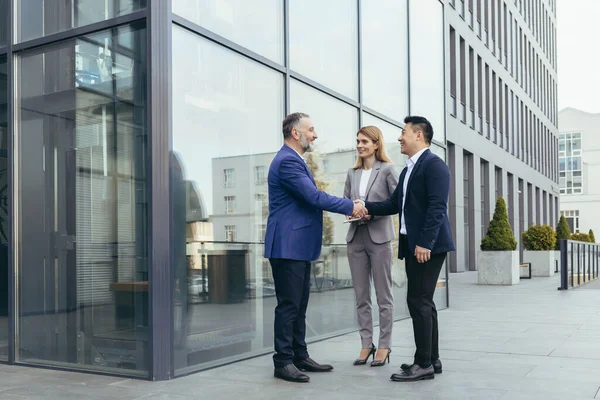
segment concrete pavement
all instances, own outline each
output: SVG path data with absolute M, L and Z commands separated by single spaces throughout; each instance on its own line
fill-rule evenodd
M 531 399 L 564 400 L 600 399 L 600 290 L 580 290 L 558 291 L 559 276 L 521 281 L 518 286 L 496 287 L 476 285 L 476 272 L 450 275 L 450 309 L 439 312 L 441 357 L 444 364 L 444 372 L 433 380 L 406 384 L 391 382 L 388 377 L 403 363 L 411 361 L 414 350 L 410 319 L 395 323 L 391 363 L 383 367 L 351 366 L 360 346 L 357 332 L 310 345 L 309 350 L 316 361 L 334 364 L 333 373 L 311 374 L 311 383 L 295 384 L 273 379 L 271 355 L 264 356 L 195 374 L 167 382 L 156 382 L 11 366 L 0 366 L 0 399 L 160 399 L 164 400 L 207 399 L 366 399 L 375 398 L 446 399 L 526 400 Z

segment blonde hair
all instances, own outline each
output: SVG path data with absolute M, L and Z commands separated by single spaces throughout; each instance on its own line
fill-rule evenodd
M 356 135 L 363 134 L 373 142 L 379 145 L 375 152 L 375 157 L 377 161 L 392 163 L 386 152 L 385 147 L 383 135 L 380 129 L 374 126 L 366 126 L 361 128 L 360 128 Z M 356 169 L 363 168 L 363 159 L 359 156 L 353 168 Z

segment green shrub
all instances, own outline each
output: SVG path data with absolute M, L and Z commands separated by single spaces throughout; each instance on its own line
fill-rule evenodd
M 482 239 L 481 246 L 481 250 L 486 251 L 513 251 L 517 248 L 517 243 L 515 239 L 508 220 L 508 215 L 505 201 L 501 196 L 497 201 L 493 217 L 485 237 Z
M 595 243 L 596 243 L 596 242 L 593 231 L 594 230 L 590 229 L 588 234 L 590 238 L 590 242 Z
M 571 236 L 571 240 L 583 242 L 591 242 L 590 237 L 588 234 L 584 233 L 573 233 Z
M 531 251 L 545 251 L 554 250 L 556 242 L 556 234 L 553 228 L 548 225 L 531 225 L 522 235 L 523 244 L 525 249 Z
M 567 240 L 571 238 L 571 235 L 570 228 L 566 219 L 564 216 L 561 216 L 558 223 L 556 231 L 556 245 L 555 249 L 560 251 L 560 240 Z

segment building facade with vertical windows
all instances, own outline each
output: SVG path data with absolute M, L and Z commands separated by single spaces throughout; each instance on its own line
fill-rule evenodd
M 559 155 L 560 213 L 565 216 L 573 233 L 577 232 L 586 233 L 591 229 L 595 232 L 600 231 L 600 210 L 598 206 L 600 202 L 600 188 L 597 183 L 600 178 L 600 114 L 587 112 L 572 108 L 565 108 L 559 112 Z
M 397 141 L 405 115 L 425 115 L 436 130 L 431 150 L 446 160 L 447 77 L 445 51 L 450 33 L 444 19 L 453 19 L 454 8 L 438 0 L 67 0 L 59 2 L 0 0 L 0 187 L 2 191 L 0 262 L 4 299 L 0 299 L 0 362 L 90 371 L 161 380 L 272 351 L 275 296 L 269 265 L 263 257 L 263 240 L 268 207 L 266 180 L 269 164 L 283 142 L 280 123 L 290 111 L 310 113 L 319 134 L 317 150 L 306 158 L 320 187 L 341 197 L 347 169 L 355 163 L 355 135 L 361 125 L 376 125 L 382 129 L 391 155 L 400 170 L 405 165 Z M 307 336 L 312 341 L 356 329 L 354 295 L 347 262 L 343 216 L 326 214 L 322 255 L 313 265 Z M 397 320 L 408 316 L 403 262 L 396 261 L 394 281 Z M 446 273 L 441 274 L 436 295 L 439 309 L 447 306 Z M 494 182 L 494 163 L 490 163 L 488 182 Z
M 458 250 L 449 257 L 449 269 L 454 272 L 476 270 L 477 252 L 493 215 L 497 198 L 502 196 L 506 202 L 510 225 L 519 244 L 522 232 L 534 224 L 549 224 L 555 228 L 559 209 L 558 130 L 556 56 L 556 0 L 449 0 L 446 8 L 447 64 L 446 72 L 447 82 L 447 155 L 453 178 L 449 204 L 449 212 Z

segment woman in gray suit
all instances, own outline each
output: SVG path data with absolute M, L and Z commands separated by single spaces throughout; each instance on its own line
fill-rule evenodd
M 371 366 L 382 366 L 390 359 L 394 304 L 392 289 L 392 273 L 391 269 L 393 264 L 392 241 L 395 237 L 392 216 L 367 216 L 359 221 L 351 222 L 347 235 L 347 252 L 356 298 L 357 315 L 362 346 L 359 358 L 354 361 L 354 365 L 364 365 L 372 355 Z M 351 199 L 359 199 L 373 201 L 385 201 L 391 197 L 398 183 L 398 172 L 386 153 L 382 131 L 374 126 L 365 126 L 358 131 L 356 140 L 358 153 L 358 158 L 354 167 L 348 170 L 344 193 L 344 197 Z M 373 279 L 379 311 L 380 330 L 378 350 L 373 343 L 373 330 L 371 298 L 371 276 Z

